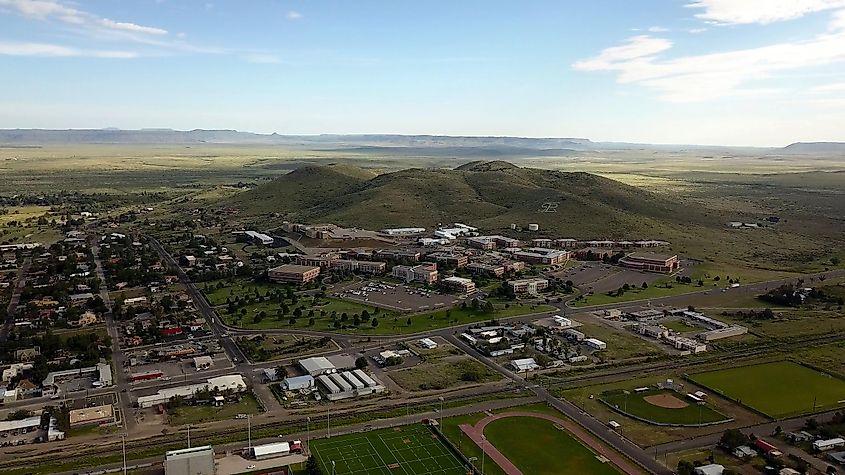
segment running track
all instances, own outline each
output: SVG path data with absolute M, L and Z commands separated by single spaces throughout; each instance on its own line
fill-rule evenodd
M 564 428 L 596 453 L 607 458 L 627 475 L 640 475 L 641 471 L 632 466 L 625 458 L 613 450 L 601 444 L 572 422 L 553 416 L 541 413 L 522 411 L 513 411 L 485 417 L 474 426 L 467 424 L 461 424 L 460 429 L 469 436 L 471 440 L 484 450 L 485 454 L 497 463 L 507 475 L 524 475 L 519 469 L 493 445 L 489 443 L 482 443 L 483 429 L 490 423 L 496 420 L 509 417 L 533 417 L 548 420 Z

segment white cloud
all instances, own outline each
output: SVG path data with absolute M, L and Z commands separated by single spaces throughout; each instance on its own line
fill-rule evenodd
M 605 70 L 617 70 L 621 64 L 629 64 L 629 62 L 638 62 L 647 61 L 646 58 L 653 56 L 672 47 L 672 42 L 668 40 L 660 38 L 656 38 L 646 35 L 640 35 L 629 38 L 624 45 L 604 49 L 599 55 L 593 58 L 576 62 L 574 66 L 576 69 L 588 71 Z
M 766 24 L 800 18 L 807 14 L 838 8 L 845 8 L 845 0 L 693 0 L 685 6 L 691 8 L 704 10 L 694 16 L 700 19 L 717 24 L 726 25 L 749 24 Z
M 682 102 L 708 100 L 726 96 L 769 94 L 777 91 L 759 84 L 763 80 L 771 79 L 778 73 L 831 64 L 845 62 L 845 28 L 838 24 L 839 17 L 830 23 L 832 31 L 820 34 L 808 40 L 778 43 L 761 47 L 670 58 L 662 56 L 673 44 L 668 40 L 646 36 L 636 36 L 627 40 L 623 45 L 605 49 L 593 58 L 576 62 L 572 67 L 584 71 L 610 71 L 618 73 L 617 82 L 624 84 L 638 84 L 657 91 L 664 100 Z
M 9 56 L 63 57 L 88 57 L 125 59 L 137 57 L 137 53 L 126 51 L 120 51 L 98 50 L 92 51 L 73 48 L 60 45 L 41 43 L 5 42 L 0 42 L 0 55 Z
M 845 82 L 841 82 L 837 83 L 833 83 L 822 85 L 816 86 L 810 89 L 810 92 L 820 94 L 824 94 L 834 92 L 838 92 L 845 91 Z
M 290 20 L 298 20 L 302 18 L 302 14 L 296 11 L 289 11 L 286 15 L 287 19 Z
M 40 20 L 53 20 L 72 25 L 107 31 L 151 35 L 167 35 L 167 31 L 160 28 L 139 25 L 134 23 L 117 21 L 82 11 L 55 0 L 0 0 L 0 6 L 10 9 L 24 16 Z
M 706 28 L 690 28 L 692 29 L 688 29 L 687 32 L 693 34 L 697 34 L 705 32 L 709 29 Z
M 658 26 L 653 26 L 648 28 L 648 31 L 653 33 L 666 32 L 670 31 L 670 29 L 664 27 Z

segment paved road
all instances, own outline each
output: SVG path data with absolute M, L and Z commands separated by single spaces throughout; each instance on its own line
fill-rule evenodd
M 122 391 L 128 384 L 124 368 L 125 355 L 120 346 L 120 337 L 118 325 L 111 310 L 111 303 L 103 265 L 99 256 L 100 249 L 95 237 L 91 244 L 93 254 L 96 267 L 96 273 L 100 282 L 99 294 L 107 309 L 104 317 L 112 347 L 112 359 L 114 384 L 117 388 L 118 401 L 124 425 L 124 430 L 129 434 L 135 427 L 136 423 L 131 400 L 128 393 Z
M 31 266 L 31 258 L 27 257 L 17 272 L 16 276 L 15 287 L 8 306 L 6 319 L 2 328 L 0 328 L 0 342 L 6 342 L 14 326 L 17 307 L 19 303 L 22 290 L 25 286 L 26 282 L 25 276 Z

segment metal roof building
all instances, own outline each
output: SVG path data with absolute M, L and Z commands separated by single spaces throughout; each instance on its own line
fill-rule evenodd
M 164 465 L 165 471 L 165 475 L 215 475 L 214 452 L 212 446 L 203 446 L 198 447 L 175 450 L 166 452 Z
M 316 378 L 329 392 L 333 394 L 340 393 L 341 389 L 330 379 L 325 375 L 321 375 Z
M 324 357 L 313 357 L 308 359 L 299 360 L 299 364 L 310 376 L 317 376 L 335 371 L 335 365 L 326 358 Z
M 290 454 L 290 444 L 287 442 L 281 442 L 279 443 L 275 443 L 256 446 L 252 447 L 251 452 L 251 456 L 257 460 L 261 460 L 271 458 L 285 456 Z
M 346 370 L 346 372 L 341 373 L 341 376 L 351 384 L 354 388 L 360 390 L 367 386 L 363 383 L 350 372 Z

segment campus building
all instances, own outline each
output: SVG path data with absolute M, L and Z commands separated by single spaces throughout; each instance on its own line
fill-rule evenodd
M 385 272 L 386 268 L 386 263 L 382 262 L 338 259 L 329 262 L 329 268 L 349 272 L 357 272 L 369 274 L 381 274 Z
M 508 281 L 507 284 L 515 294 L 526 293 L 537 293 L 547 288 L 548 286 L 548 280 L 540 278 L 531 278 L 527 279 L 521 279 Z
M 285 264 L 268 270 L 268 276 L 271 281 L 276 282 L 304 284 L 314 280 L 320 275 L 320 267 L 299 265 L 289 264 Z
M 637 270 L 662 273 L 670 273 L 676 271 L 679 267 L 679 261 L 677 255 L 670 256 L 662 254 L 647 252 L 636 252 L 627 255 L 618 261 L 621 266 Z
M 429 264 L 423 264 L 415 266 L 394 266 L 392 270 L 392 276 L 407 282 L 419 282 L 427 284 L 431 284 L 437 281 L 438 276 L 437 265 L 433 263 Z
M 539 248 L 529 248 L 514 253 L 512 257 L 518 260 L 532 264 L 552 265 L 561 264 L 570 257 L 570 251 Z
M 456 289 L 467 294 L 476 290 L 476 284 L 470 279 L 458 277 L 449 277 L 442 280 L 442 283 L 449 288 Z

